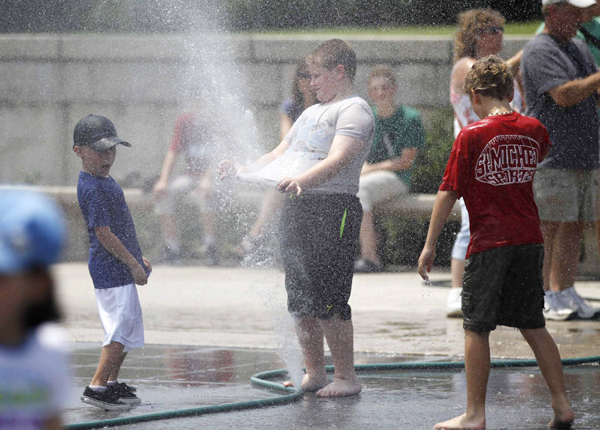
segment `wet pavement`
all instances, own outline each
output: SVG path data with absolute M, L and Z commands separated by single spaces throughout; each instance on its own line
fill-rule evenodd
M 360 396 L 340 399 L 319 399 L 307 394 L 301 401 L 286 405 L 250 410 L 130 424 L 124 427 L 130 429 L 195 429 L 199 428 L 298 429 L 430 429 L 436 423 L 460 413 L 465 403 L 465 379 L 463 371 L 418 371 L 407 370 L 360 373 L 364 389 Z M 281 394 L 252 386 L 249 382 L 252 375 L 258 372 L 282 368 L 283 364 L 275 351 L 181 346 L 152 346 L 130 353 L 119 378 L 135 386 L 143 404 L 126 412 L 109 412 L 81 403 L 79 397 L 95 368 L 100 344 L 79 343 L 74 345 L 75 387 L 65 419 L 68 424 L 134 416 L 213 405 L 270 398 Z M 488 429 L 544 429 L 552 414 L 547 388 L 537 368 L 492 369 L 488 392 Z M 572 404 L 577 413 L 576 429 L 600 429 L 600 365 L 585 365 L 565 368 L 566 382 Z M 358 365 L 422 360 L 424 357 L 413 357 L 358 353 L 356 357 Z M 437 361 L 442 357 L 429 357 L 427 361 Z
M 291 404 L 251 410 L 147 422 L 127 425 L 127 429 L 195 429 L 199 428 L 298 429 L 308 428 L 327 429 L 429 429 L 437 422 L 459 414 L 465 403 L 465 379 L 463 371 L 415 371 L 361 372 L 360 377 L 365 390 L 360 396 L 341 399 L 319 399 L 307 394 L 302 400 Z M 136 386 L 143 404 L 126 412 L 109 412 L 81 403 L 79 397 L 95 368 L 100 344 L 80 343 L 74 345 L 75 378 L 72 398 L 64 419 L 69 424 L 134 416 L 213 405 L 270 398 L 281 394 L 252 386 L 249 382 L 252 375 L 258 372 L 280 368 L 284 365 L 274 351 L 181 346 L 152 346 L 130 353 L 119 379 Z M 537 368 L 493 369 L 488 390 L 488 429 L 544 429 L 552 413 L 547 389 Z M 566 382 L 572 404 L 577 413 L 576 429 L 600 429 L 600 365 L 585 365 L 565 368 Z M 357 363 L 371 364 L 423 360 L 413 357 L 358 353 Z M 442 357 L 429 357 L 428 361 L 437 361 Z
M 65 415 L 66 423 L 73 423 L 268 398 L 279 394 L 250 385 L 250 376 L 258 372 L 286 367 L 280 353 L 289 363 L 297 354 L 293 331 L 286 313 L 282 273 L 278 270 L 156 266 L 148 286 L 138 288 L 145 321 L 147 347 L 130 353 L 122 370 L 120 379 L 137 386 L 144 404 L 128 412 L 106 412 L 80 402 L 79 397 L 85 385 L 89 383 L 97 362 L 102 334 L 89 275 L 85 264 L 63 264 L 56 268 L 60 299 L 66 316 L 65 327 L 73 343 L 75 371 L 74 389 L 70 407 Z M 437 422 L 459 414 L 466 403 L 464 373 L 459 371 L 361 373 L 364 390 L 360 396 L 343 399 L 319 399 L 309 396 L 298 402 L 283 406 L 128 425 L 127 428 L 146 429 L 246 428 L 429 429 Z M 464 349 L 461 320 L 445 318 L 444 312 L 447 289 L 441 286 L 425 286 L 414 272 L 355 275 L 352 302 L 356 337 L 356 364 L 459 359 Z M 493 369 L 488 394 L 488 429 L 543 429 L 551 416 L 548 392 L 537 368 Z M 576 429 L 600 429 L 600 366 L 587 365 L 566 369 L 567 388 L 577 415 Z M 600 322 L 596 321 L 549 322 L 548 328 L 557 341 L 563 358 L 600 355 Z M 500 327 L 491 337 L 492 355 L 496 358 L 531 358 L 531 353 L 517 331 Z M 575 284 L 582 296 L 600 299 L 600 283 L 589 281 Z M 444 286 L 449 278 L 448 273 L 435 273 L 432 278 Z

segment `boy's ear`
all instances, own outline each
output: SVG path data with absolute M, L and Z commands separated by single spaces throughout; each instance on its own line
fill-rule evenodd
M 335 67 L 334 71 L 343 77 L 345 76 L 345 67 L 342 65 L 340 64 Z
M 471 89 L 468 95 L 469 95 L 469 97 L 471 104 L 480 104 L 480 101 L 479 94 L 472 89 Z
M 76 156 L 77 154 L 80 158 L 82 153 L 82 148 L 79 146 L 75 146 L 74 145 L 73 150 L 76 154 Z

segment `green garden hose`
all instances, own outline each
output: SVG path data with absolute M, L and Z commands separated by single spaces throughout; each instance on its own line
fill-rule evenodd
M 169 411 L 118 418 L 66 425 L 66 429 L 75 430 L 92 429 L 125 425 L 153 421 L 196 416 L 215 413 L 239 411 L 286 404 L 300 400 L 304 393 L 271 381 L 269 379 L 279 379 L 287 377 L 288 372 L 284 368 L 255 374 L 251 378 L 252 384 L 264 388 L 287 393 L 281 396 L 259 400 L 201 407 L 181 410 Z M 445 361 L 447 362 L 412 362 L 371 364 L 355 365 L 356 372 L 366 372 L 400 370 L 451 370 L 464 368 L 464 362 Z M 492 361 L 491 368 L 505 368 L 532 367 L 537 366 L 536 360 L 508 360 Z M 591 356 L 589 357 L 562 359 L 562 365 L 574 365 L 596 363 L 600 363 L 600 356 Z M 326 366 L 327 372 L 332 374 L 334 366 Z

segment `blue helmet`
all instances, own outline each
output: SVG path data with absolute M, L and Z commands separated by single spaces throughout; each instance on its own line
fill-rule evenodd
M 0 190 L 0 274 L 14 274 L 26 271 L 30 268 L 49 265 L 58 261 L 65 239 L 65 224 L 63 214 L 56 204 L 48 197 L 38 192 L 19 190 Z

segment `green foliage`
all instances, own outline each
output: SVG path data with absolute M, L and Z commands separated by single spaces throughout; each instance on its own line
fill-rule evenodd
M 207 31 L 212 24 L 226 30 L 241 31 L 257 31 L 294 28 L 381 27 L 454 25 L 458 13 L 471 8 L 489 7 L 499 10 L 508 20 L 523 21 L 541 19 L 539 2 L 516 2 L 512 0 L 306 0 L 299 1 L 263 0 L 79 0 L 13 0 L 2 2 L 2 13 L 0 17 L 0 32 L 61 33 L 77 32 L 164 33 L 184 33 L 192 31 Z
M 435 111 L 432 115 L 429 121 L 425 123 L 426 142 L 424 150 L 420 151 L 415 161 L 415 165 L 411 185 L 411 192 L 415 193 L 436 194 L 442 179 L 450 152 L 454 141 L 453 128 L 453 108 L 449 105 Z

